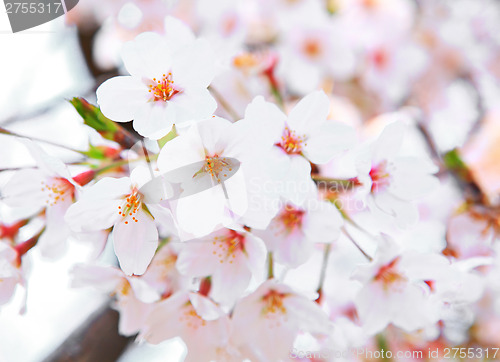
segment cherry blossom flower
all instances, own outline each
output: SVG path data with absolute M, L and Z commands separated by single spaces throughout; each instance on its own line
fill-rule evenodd
M 237 303 L 233 312 L 232 321 L 233 333 L 231 337 L 232 342 L 249 358 L 256 361 L 264 361 L 269 360 L 276 361 L 286 358 L 292 349 L 294 341 L 299 331 L 308 332 L 317 337 L 321 337 L 330 333 L 331 326 L 325 314 L 316 303 L 295 292 L 289 287 L 272 279 L 262 284 L 255 292 L 242 299 Z
M 217 105 L 207 89 L 215 74 L 214 56 L 207 42 L 202 39 L 195 40 L 191 31 L 177 19 L 167 17 L 166 26 L 166 35 L 163 37 L 155 33 L 142 33 L 132 41 L 125 44 L 122 55 L 125 66 L 131 75 L 115 77 L 103 83 L 97 91 L 98 102 L 104 115 L 117 122 L 126 122 L 134 119 L 134 127 L 141 135 L 156 139 L 163 137 L 171 128 L 173 124 L 189 121 L 196 121 L 209 117 L 215 110 Z
M 367 188 L 369 195 L 369 205 L 371 209 L 378 209 L 396 219 L 398 225 L 405 226 L 416 223 L 418 217 L 418 212 L 416 206 L 411 201 L 424 196 L 437 186 L 438 180 L 432 174 L 439 170 L 430 160 L 422 158 L 397 156 L 402 143 L 406 127 L 403 121 L 396 121 L 386 127 L 378 138 L 372 145 L 369 153 L 360 153 L 357 164 L 359 174 L 358 178 Z
M 481 289 L 477 290 L 477 279 L 467 274 L 467 269 L 458 265 L 450 265 L 449 261 L 441 255 L 402 250 L 400 246 L 386 235 L 380 239 L 375 259 L 369 264 L 359 266 L 352 277 L 363 283 L 363 287 L 358 293 L 354 301 L 365 331 L 370 334 L 374 334 L 382 330 L 390 323 L 408 332 L 430 326 L 439 320 L 445 304 L 460 303 L 478 299 L 482 292 Z
M 178 292 L 170 297 L 157 303 L 147 319 L 138 339 L 154 344 L 176 337 L 181 337 L 189 350 L 185 361 L 220 360 L 232 361 L 227 356 L 229 348 L 228 347 L 230 322 L 226 314 L 214 303 L 209 299 L 199 294 L 184 292 Z
M 285 200 L 283 200 L 283 205 L 269 225 L 267 229 L 263 231 L 257 230 L 254 232 L 261 237 L 278 262 L 290 267 L 296 267 L 306 261 L 310 256 L 314 248 L 315 243 L 325 243 L 334 241 L 338 238 L 343 221 L 339 211 L 330 203 L 325 201 L 319 200 L 316 192 L 312 192 L 312 196 L 299 206 Z
M 286 187 L 280 192 L 282 196 L 296 204 L 301 204 L 306 197 L 305 193 L 297 192 L 298 188 L 308 187 L 311 181 L 310 176 L 311 169 L 310 162 L 317 164 L 323 164 L 328 162 L 337 154 L 349 148 L 354 143 L 354 132 L 352 128 L 341 123 L 327 120 L 329 109 L 329 99 L 321 90 L 310 94 L 298 102 L 287 117 L 274 105 L 264 101 L 263 97 L 258 97 L 248 106 L 245 116 L 245 121 L 254 124 L 261 125 L 262 129 L 267 129 L 265 137 L 270 138 L 275 145 L 268 155 L 269 162 L 273 164 L 274 175 L 272 176 L 278 184 L 291 183 L 296 187 Z M 272 117 L 272 122 L 265 122 Z
M 20 208 L 29 205 L 35 213 L 45 210 L 46 227 L 38 242 L 40 249 L 44 256 L 53 258 L 60 256 L 65 249 L 66 240 L 70 234 L 70 230 L 64 220 L 64 214 L 73 201 L 75 192 L 80 186 L 78 182 L 85 184 L 92 179 L 92 171 L 78 175 L 73 179 L 64 163 L 60 160 L 49 155 L 33 142 L 27 139 L 20 139 L 30 152 L 31 156 L 36 160 L 37 168 L 18 170 L 2 189 L 3 200 L 6 204 L 14 208 Z
M 156 205 L 147 203 L 148 194 L 139 191 L 145 170 L 139 167 L 132 172 L 130 177 L 114 178 L 106 177 L 100 180 L 85 191 L 77 202 L 70 206 L 65 216 L 66 221 L 74 231 L 80 232 L 102 230 L 113 227 L 112 235 L 114 248 L 122 269 L 128 275 L 134 274 L 139 275 L 143 274 L 151 261 L 158 245 L 158 233 L 153 214 Z
M 266 250 L 263 240 L 237 226 L 232 228 L 219 230 L 203 238 L 184 244 L 181 250 L 177 262 L 177 267 L 181 273 L 193 277 L 211 276 L 211 286 L 210 295 L 215 301 L 230 305 L 243 294 L 248 286 L 252 277 L 258 281 L 262 281 L 264 274 L 264 269 L 266 257 Z
M 303 95 L 318 89 L 324 80 L 330 78 L 337 80 L 349 79 L 354 73 L 355 67 L 355 59 L 353 50 L 340 34 L 339 24 L 330 18 L 319 2 L 303 2 L 285 17 L 286 21 L 282 31 L 284 39 L 281 60 L 278 67 L 278 73 L 282 73 L 287 84 L 293 92 Z
M 247 180 L 253 178 L 251 163 L 256 162 L 264 163 L 265 151 L 272 147 L 272 143 L 265 137 L 259 137 L 259 127 L 243 121 L 239 121 L 233 124 L 223 118 L 213 117 L 192 126 L 185 132 L 166 144 L 161 150 L 157 161 L 160 172 L 168 177 L 176 170 L 183 170 L 174 177 L 186 180 L 182 187 L 183 191 L 180 198 L 176 201 L 176 210 L 173 212 L 179 227 L 197 237 L 208 235 L 218 227 L 225 225 L 230 225 L 245 215 L 248 207 Z M 236 166 L 234 162 L 240 162 L 238 171 L 234 173 Z M 251 222 L 246 225 L 252 226 Z M 268 218 L 272 218 L 272 213 Z

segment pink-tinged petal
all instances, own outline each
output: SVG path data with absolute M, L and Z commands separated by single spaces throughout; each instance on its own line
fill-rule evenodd
M 165 144 L 160 153 L 157 160 L 157 164 L 160 171 L 164 173 L 204 160 L 206 156 L 201 137 L 198 129 L 196 125 L 192 125 L 185 134 L 177 137 Z
M 157 301 L 160 297 L 157 291 L 150 286 L 144 279 L 135 277 L 128 277 L 127 279 L 134 293 L 135 297 L 142 302 L 147 303 L 152 303 Z
M 216 320 L 225 315 L 221 309 L 211 300 L 197 293 L 189 293 L 189 297 L 190 301 L 194 308 L 197 314 L 205 320 L 210 321 Z
M 72 196 L 66 195 L 63 201 L 59 201 L 53 205 L 49 205 L 46 210 L 46 226 L 45 230 L 40 237 L 38 244 L 38 247 L 44 257 L 53 258 L 57 258 L 63 255 L 67 247 L 67 239 L 71 233 L 69 227 L 65 221 L 64 216 L 67 210 L 72 204 Z
M 235 254 L 235 258 L 230 257 L 226 260 L 222 262 L 213 275 L 212 278 L 211 297 L 216 301 L 227 305 L 231 305 L 244 293 L 250 282 L 252 273 L 244 261 L 244 256 L 239 253 Z
M 182 89 L 195 88 L 207 88 L 212 81 L 215 75 L 215 55 L 208 42 L 203 39 L 199 39 L 194 42 L 178 50 L 173 59 L 172 72 L 174 84 L 179 86 Z
M 177 119 L 177 108 L 170 102 L 165 102 L 157 101 L 157 102 L 150 101 L 144 102 L 138 106 L 134 114 L 133 128 L 140 134 L 151 139 L 159 139 L 166 135 L 171 130 L 174 123 Z
M 170 102 L 175 106 L 175 123 L 180 123 L 190 121 L 198 121 L 211 117 L 217 107 L 217 103 L 208 90 L 203 88 L 196 89 L 195 87 L 184 91 L 174 96 Z
M 332 324 L 325 313 L 317 303 L 300 295 L 293 295 L 290 297 L 285 299 L 285 304 L 288 311 L 292 318 L 296 320 L 300 329 L 316 335 L 329 335 L 332 331 Z
M 4 186 L 2 189 L 3 202 L 9 206 L 14 207 L 25 207 L 29 205 L 35 208 L 41 208 L 46 205 L 47 197 L 46 193 L 41 189 L 45 186 L 41 183 L 45 181 L 45 176 L 43 172 L 37 169 L 24 169 L 16 172 Z
M 130 74 L 138 79 L 145 77 L 151 79 L 160 77 L 168 72 L 171 66 L 171 50 L 166 46 L 164 38 L 156 33 L 146 32 L 138 35 L 135 39 L 124 44 L 121 55 L 125 66 Z
M 71 286 L 77 288 L 91 286 L 108 293 L 114 291 L 122 281 L 124 277 L 124 275 L 122 271 L 114 267 L 94 264 L 76 264 L 71 271 L 72 277 L 71 282 Z
M 113 231 L 113 241 L 114 249 L 120 263 L 121 269 L 128 275 L 141 275 L 145 272 L 153 257 L 158 245 L 158 231 L 154 219 L 141 209 L 134 215 L 129 215 L 116 224 Z
M 191 241 L 184 244 L 177 258 L 176 266 L 180 273 L 192 277 L 199 277 L 211 275 L 217 268 L 219 260 L 212 252 L 217 252 L 217 245 L 215 245 L 208 239 L 203 239 Z
M 183 327 L 179 317 L 179 313 L 183 305 L 189 302 L 189 297 L 188 292 L 182 291 L 183 292 L 178 292 L 166 299 L 155 304 L 153 309 L 146 320 L 138 337 L 139 340 L 145 340 L 149 343 L 153 344 L 157 344 L 161 342 L 178 336 Z
M 92 200 L 86 199 L 82 199 L 69 207 L 65 215 L 64 220 L 67 222 L 71 229 L 77 232 L 84 232 L 108 229 L 112 226 L 120 216 L 119 213 L 119 206 L 123 205 L 123 200 L 119 199 L 114 200 L 104 199 L 98 199 Z
M 168 48 L 174 52 L 179 49 L 195 41 L 195 36 L 189 27 L 185 23 L 180 20 L 176 18 L 171 16 L 166 16 L 164 25 L 165 33 L 164 38 Z
M 364 331 L 369 334 L 374 334 L 384 329 L 390 322 L 389 312 L 387 310 L 387 297 L 386 295 L 378 284 L 370 283 L 361 290 L 356 296 L 354 301 L 358 315 L 359 315 L 362 322 Z
M 305 215 L 302 227 L 305 235 L 308 240 L 315 243 L 318 242 L 330 242 L 336 240 L 340 234 L 340 228 L 343 224 L 343 220 L 337 208 L 328 202 L 322 201 L 313 202 L 312 199 L 308 204 L 308 213 Z
M 155 304 L 145 303 L 140 300 L 132 293 L 127 293 L 129 294 L 119 296 L 116 303 L 116 307 L 120 314 L 118 330 L 121 335 L 127 336 L 131 336 L 137 333 L 142 329 L 151 311 L 154 307 Z
M 333 157 L 341 152 L 348 150 L 355 142 L 355 132 L 353 128 L 340 122 L 328 121 L 317 128 L 310 133 L 308 135 L 302 152 L 307 159 L 316 164 L 323 164 L 329 162 Z
M 16 289 L 18 282 L 19 282 L 17 278 L 12 277 L 8 278 L 0 279 L 0 305 L 2 305 L 10 301 Z
M 394 158 L 397 154 L 402 144 L 404 137 L 405 132 L 407 128 L 403 121 L 395 121 L 384 128 L 384 129 L 379 137 L 372 146 L 372 158 L 375 163 L 378 163 L 384 160 L 390 160 Z
M 308 95 L 301 100 L 299 102 L 292 110 L 289 114 L 287 124 L 299 134 L 307 134 L 309 131 L 319 127 L 326 121 L 329 112 L 330 104 L 329 99 L 323 91 L 317 91 Z
M 377 207 L 386 213 L 396 218 L 396 221 L 400 227 L 407 227 L 414 224 L 418 221 L 418 210 L 416 206 L 410 202 L 402 200 L 393 195 L 388 192 L 382 192 L 374 195 L 373 199 Z
M 287 173 L 283 176 L 284 192 L 282 192 L 283 197 L 298 206 L 302 205 L 309 196 L 309 190 L 314 189 L 314 183 L 310 177 L 311 169 L 310 163 L 303 157 L 299 155 L 289 157 L 289 168 Z
M 250 233 L 245 233 L 245 244 L 244 251 L 246 264 L 248 268 L 252 273 L 254 277 L 258 280 L 264 276 L 264 272 L 267 253 L 266 247 L 263 241 L 258 237 Z
M 105 116 L 117 122 L 127 122 L 135 119 L 138 112 L 148 101 L 150 95 L 147 86 L 137 78 L 126 76 L 118 76 L 105 81 L 97 90 L 97 100 L 101 110 Z

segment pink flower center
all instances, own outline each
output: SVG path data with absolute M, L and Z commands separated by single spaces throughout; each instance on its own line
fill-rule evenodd
M 52 206 L 61 201 L 65 201 L 66 197 L 73 197 L 74 187 L 67 179 L 55 177 L 48 180 L 48 182 L 42 181 L 41 184 L 42 185 L 41 190 L 45 192 L 47 196 L 46 203 L 48 206 Z
M 152 101 L 161 101 L 165 102 L 171 99 L 175 95 L 181 91 L 176 89 L 173 82 L 171 73 L 166 74 L 168 75 L 163 74 L 162 78 L 159 80 L 153 77 L 153 84 L 149 84 L 149 92 L 152 93 Z
M 400 274 L 396 268 L 396 266 L 399 260 L 399 256 L 389 263 L 381 267 L 378 271 L 374 279 L 383 283 L 386 288 L 396 282 L 404 281 L 406 278 Z
M 373 166 L 369 173 L 369 175 L 372 181 L 371 192 L 373 193 L 378 192 L 383 190 L 389 186 L 391 181 L 391 176 L 387 169 L 387 161 L 383 161 L 375 166 Z
M 389 61 L 389 56 L 386 50 L 382 48 L 377 48 L 372 54 L 372 61 L 374 65 L 377 69 L 381 70 L 385 69 L 388 65 Z
M 373 9 L 378 6 L 379 0 L 362 0 L 362 4 L 365 8 L 369 9 Z
M 244 250 L 245 242 L 245 236 L 233 230 L 228 230 L 227 234 L 223 236 L 218 236 L 214 238 L 213 245 L 217 247 L 213 250 L 212 254 L 217 256 L 221 264 L 227 261 L 232 264 L 238 252 L 242 252 Z
M 287 233 L 290 233 L 296 229 L 300 229 L 302 225 L 303 218 L 305 214 L 305 211 L 296 208 L 288 204 L 284 209 L 279 216 L 279 220 L 284 227 Z
M 305 136 L 300 136 L 296 135 L 295 131 L 291 130 L 286 126 L 281 138 L 281 142 L 276 145 L 281 148 L 288 154 L 300 154 L 302 150 L 305 145 Z
M 271 314 L 278 314 L 276 313 L 286 314 L 286 308 L 283 303 L 284 299 L 287 295 L 279 292 L 275 290 L 270 290 L 267 294 L 262 297 L 262 300 L 265 304 L 262 310 L 262 314 L 266 315 Z
M 313 38 L 307 38 L 302 45 L 302 50 L 306 56 L 311 58 L 315 58 L 319 57 L 322 53 L 323 51 L 321 42 L 317 39 Z
M 183 309 L 179 318 L 179 321 L 184 323 L 187 327 L 195 330 L 206 325 L 206 321 L 197 314 L 196 311 L 190 302 L 188 302 L 188 303 Z

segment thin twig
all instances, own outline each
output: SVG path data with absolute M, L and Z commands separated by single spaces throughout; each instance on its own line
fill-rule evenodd
M 356 247 L 366 258 L 369 262 L 373 261 L 373 258 L 366 253 L 359 245 L 350 234 L 345 227 L 342 227 L 342 231 L 348 238 Z
M 21 135 L 12 131 L 7 130 L 1 127 L 0 128 L 0 134 L 2 134 L 17 137 L 25 138 L 30 140 L 44 143 L 57 147 L 61 148 L 84 155 L 85 155 L 85 151 L 77 150 L 71 147 L 64 145 L 59 144 L 49 140 L 40 139 L 35 137 L 29 136 Z

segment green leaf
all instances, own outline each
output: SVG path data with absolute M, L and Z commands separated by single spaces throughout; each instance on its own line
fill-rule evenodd
M 119 129 L 118 125 L 103 115 L 99 108 L 89 103 L 83 98 L 76 97 L 69 101 L 74 107 L 78 113 L 83 117 L 84 123 L 99 132 L 99 133 L 106 132 L 114 133 Z
M 126 149 L 131 148 L 137 141 L 132 135 L 121 126 L 104 116 L 99 108 L 89 103 L 83 98 L 75 97 L 69 101 L 80 115 L 83 119 L 85 124 L 94 129 L 104 138 L 116 142 Z

